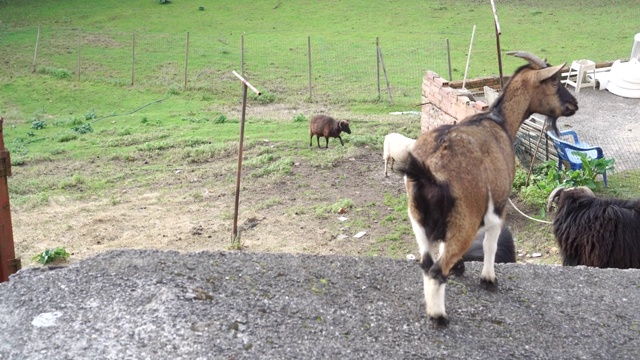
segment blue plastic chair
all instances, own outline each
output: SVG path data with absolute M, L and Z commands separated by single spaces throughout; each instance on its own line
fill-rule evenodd
M 579 156 L 572 153 L 578 151 L 579 152 L 583 153 L 588 157 L 594 159 L 599 159 L 604 158 L 604 154 L 602 148 L 597 146 L 592 146 L 587 143 L 580 142 L 575 130 L 560 131 L 560 137 L 556 136 L 553 131 L 547 131 L 548 137 L 552 139 L 558 156 L 558 168 L 561 169 L 564 161 L 568 163 L 571 170 L 578 170 L 582 168 L 582 162 Z M 603 175 L 604 186 L 607 187 L 607 176 L 605 171 Z M 562 139 L 562 137 L 571 136 L 573 140 L 573 143 Z

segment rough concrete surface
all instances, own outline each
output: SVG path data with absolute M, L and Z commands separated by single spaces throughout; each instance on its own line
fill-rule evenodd
M 433 329 L 425 317 L 420 268 L 413 262 L 386 258 L 227 252 L 180 253 L 171 251 L 118 250 L 101 254 L 61 269 L 31 268 L 22 270 L 0 285 L 0 359 L 400 359 L 638 359 L 640 355 L 640 270 L 626 270 L 515 264 L 496 264 L 500 288 L 494 293 L 479 288 L 480 263 L 469 263 L 465 276 L 449 279 L 445 301 L 451 322 L 447 329 Z

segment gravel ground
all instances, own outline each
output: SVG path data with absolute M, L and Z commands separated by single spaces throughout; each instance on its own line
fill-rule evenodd
M 433 329 L 425 318 L 420 269 L 415 263 L 387 258 L 297 255 L 238 252 L 207 252 L 182 254 L 174 251 L 119 250 L 101 254 L 61 269 L 31 268 L 22 270 L 0 285 L 0 359 L 337 359 L 355 358 L 394 359 L 637 359 L 640 355 L 640 270 L 622 270 L 516 264 L 496 264 L 500 287 L 494 294 L 479 288 L 480 263 L 469 263 L 465 276 L 450 279 L 447 289 L 447 308 L 451 323 L 447 329 Z

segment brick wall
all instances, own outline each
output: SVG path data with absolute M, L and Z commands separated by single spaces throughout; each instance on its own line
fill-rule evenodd
M 421 130 L 423 132 L 445 124 L 454 124 L 468 116 L 488 109 L 488 105 L 481 101 L 472 101 L 460 90 L 451 87 L 449 81 L 441 77 L 436 73 L 428 70 L 423 80 L 422 93 Z

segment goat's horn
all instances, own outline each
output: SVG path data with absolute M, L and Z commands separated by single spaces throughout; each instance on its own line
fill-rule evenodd
M 551 208 L 554 200 L 558 195 L 559 197 L 559 192 L 565 189 L 564 187 L 556 187 L 551 193 L 548 198 L 547 206 L 546 207 L 548 214 L 551 210 Z
M 541 82 L 556 75 L 556 74 L 560 72 L 566 63 L 552 67 L 545 68 L 538 71 L 536 75 L 536 79 L 540 82 Z
M 513 55 L 513 56 L 522 58 L 526 60 L 531 64 L 533 65 L 537 65 L 540 69 L 546 68 L 547 66 L 546 62 L 531 53 L 519 51 L 511 51 L 506 53 L 509 55 Z

